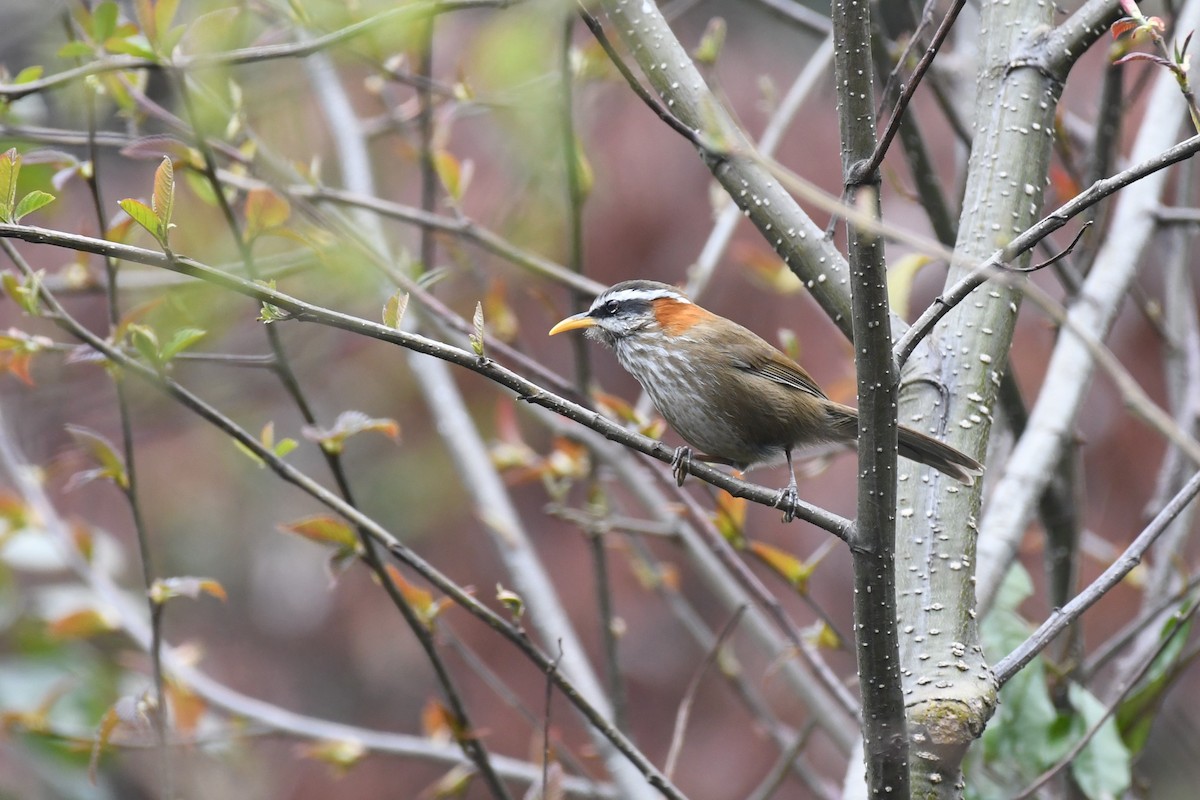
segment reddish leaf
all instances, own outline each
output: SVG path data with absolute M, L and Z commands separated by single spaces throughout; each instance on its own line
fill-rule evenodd
M 169 680 L 164 687 L 171 709 L 171 719 L 175 730 L 184 737 L 193 735 L 196 731 L 203 716 L 208 711 L 208 706 L 205 700 L 177 681 Z
M 217 581 L 212 579 L 193 577 L 171 577 L 155 580 L 148 592 L 149 596 L 153 602 L 160 605 L 176 597 L 198 598 L 202 594 L 207 594 L 223 601 L 227 600 L 227 595 L 222 585 Z
M 282 226 L 290 216 L 290 206 L 286 200 L 268 189 L 259 188 L 248 191 L 245 206 L 246 227 L 243 235 L 247 241 L 251 241 L 261 235 Z
M 713 520 L 720 534 L 736 548 L 741 549 L 745 547 L 746 543 L 744 532 L 744 526 L 747 501 L 743 498 L 736 498 L 721 489 L 717 494 Z
M 1127 33 L 1137 28 L 1139 24 L 1138 21 L 1128 17 L 1119 19 L 1112 24 L 1111 31 L 1114 38 L 1118 38 Z
M 398 423 L 389 418 L 372 418 L 359 411 L 345 411 L 338 416 L 332 427 L 325 429 L 314 426 L 306 426 L 301 430 L 305 438 L 320 444 L 323 449 L 331 453 L 339 453 L 343 451 L 346 439 L 363 432 L 378 432 L 393 440 L 397 439 L 400 431 Z
M 815 569 L 815 565 L 809 564 L 792 554 L 780 548 L 761 542 L 749 542 L 748 549 L 757 557 L 794 587 L 801 594 L 806 593 L 808 581 Z
M 86 639 L 115 629 L 115 624 L 95 609 L 83 609 L 65 615 L 50 622 L 47 628 L 48 633 L 53 637 L 59 639 Z
M 288 523 L 283 523 L 278 526 L 282 532 L 296 534 L 321 544 L 325 544 L 352 551 L 357 549 L 359 542 L 357 537 L 349 525 L 332 517 L 325 515 L 316 515 Z

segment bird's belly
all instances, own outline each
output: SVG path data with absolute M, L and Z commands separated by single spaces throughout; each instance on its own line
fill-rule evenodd
M 639 381 L 670 426 L 692 447 L 703 454 L 718 457 L 737 465 L 746 466 L 781 457 L 784 443 L 756 441 L 746 433 L 744 417 L 731 409 L 725 391 L 712 373 L 695 368 L 690 361 L 658 350 L 651 359 L 641 354 L 617 353 L 621 363 Z

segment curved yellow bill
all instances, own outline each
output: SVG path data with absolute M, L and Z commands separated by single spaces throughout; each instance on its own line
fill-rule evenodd
M 555 335 L 562 332 L 592 327 L 597 324 L 595 318 L 589 316 L 587 312 L 582 312 L 566 318 L 559 322 L 551 328 L 548 335 Z

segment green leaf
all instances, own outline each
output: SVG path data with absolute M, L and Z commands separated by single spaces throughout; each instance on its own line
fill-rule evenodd
M 1079 684 L 1071 684 L 1068 696 L 1072 705 L 1089 729 L 1096 725 L 1100 726 L 1092 738 L 1070 765 L 1072 775 L 1079 787 L 1090 800 L 1101 800 L 1123 796 L 1131 784 L 1131 765 L 1130 754 L 1121 740 L 1115 720 L 1110 717 L 1100 724 L 1106 713 L 1105 705 Z
M 206 331 L 195 328 L 185 328 L 177 331 L 167 343 L 161 348 L 160 358 L 163 363 L 167 363 L 174 359 L 179 353 L 189 348 L 206 335 Z
M 211 184 L 205 176 L 192 170 L 187 170 L 183 173 L 186 182 L 188 186 L 197 197 L 206 204 L 214 207 L 218 205 L 218 197 Z
M 105 48 L 113 53 L 133 56 L 150 60 L 158 60 L 157 54 L 149 44 L 148 40 L 143 36 L 134 35 L 126 37 L 112 37 L 104 42 Z
M 92 55 L 92 46 L 86 42 L 79 40 L 75 40 L 66 43 L 58 49 L 56 54 L 59 58 L 68 59 L 73 59 L 86 57 Z
M 95 7 L 92 16 L 92 39 L 97 42 L 103 42 L 110 38 L 116 31 L 119 10 L 117 4 L 111 0 L 104 0 Z
M 13 84 L 21 84 L 33 82 L 41 78 L 44 73 L 44 67 L 37 65 L 32 65 L 21 70 L 13 80 Z
M 135 199 L 127 198 L 119 201 L 119 206 L 136 222 L 153 236 L 156 240 L 161 242 L 158 226 L 158 217 L 150 207 Z
M 6 272 L 0 275 L 0 284 L 8 295 L 29 315 L 36 317 L 39 313 L 39 303 L 41 279 L 43 272 L 39 271 L 23 280 L 19 280 L 16 275 Z
M 129 483 L 123 460 L 112 443 L 100 433 L 82 426 L 67 425 L 66 430 L 94 461 L 99 464 L 100 469 L 85 479 L 100 477 L 111 479 L 123 489 L 128 489 Z
M 12 222 L 16 201 L 17 182 L 20 169 L 21 157 L 15 148 L 11 148 L 0 157 L 0 218 L 5 222 Z
M 127 334 L 134 349 L 140 354 L 142 358 L 157 369 L 162 366 L 161 350 L 157 336 L 153 330 L 147 326 L 139 324 L 132 324 L 127 327 Z
M 726 23 L 724 19 L 719 17 L 713 17 L 709 22 L 699 44 L 692 54 L 694 59 L 702 65 L 711 66 L 715 64 L 719 57 L 724 45 L 726 37 Z
M 154 9 L 154 26 L 159 42 L 160 51 L 166 53 L 170 51 L 166 41 L 168 33 L 175 18 L 179 4 L 179 0 L 157 0 Z
M 519 621 L 523 615 L 525 608 L 523 599 L 516 593 L 507 589 L 501 584 L 497 582 L 496 589 L 496 598 L 508 611 L 514 622 Z
M 1193 620 L 1190 614 L 1183 623 L 1183 629 L 1177 634 L 1172 635 L 1180 623 L 1179 617 L 1173 617 L 1165 623 L 1160 634 L 1160 640 L 1169 639 L 1155 658 L 1143 678 L 1121 703 L 1116 714 L 1116 720 L 1126 746 L 1134 753 L 1140 753 L 1144 747 L 1155 718 L 1155 710 L 1180 673 L 1181 659 L 1190 636 Z M 1178 614 L 1188 614 L 1187 608 L 1181 608 Z
M 13 212 L 12 217 L 14 223 L 19 221 L 25 216 L 53 202 L 56 198 L 55 196 L 46 192 L 39 190 L 33 190 L 24 196 Z

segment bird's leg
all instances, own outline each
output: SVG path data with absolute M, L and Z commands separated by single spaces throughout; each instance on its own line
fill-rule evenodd
M 797 482 L 792 461 L 792 447 L 785 447 L 785 455 L 789 471 L 790 479 L 788 486 L 780 491 L 774 504 L 776 508 L 783 508 L 783 523 L 790 523 L 795 517 L 796 506 L 798 502 Z
M 672 473 L 676 480 L 678 486 L 682 487 L 691 465 L 692 455 L 692 449 L 686 445 L 678 447 L 675 451 L 671 461 Z

